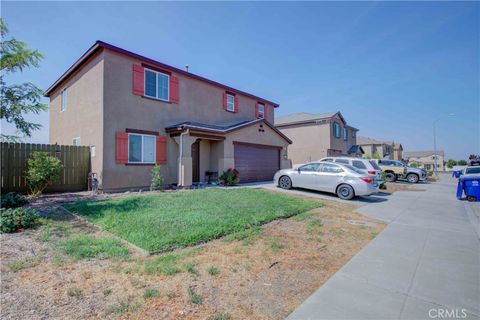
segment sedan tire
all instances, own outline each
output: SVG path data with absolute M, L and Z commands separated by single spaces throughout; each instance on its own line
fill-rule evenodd
M 418 183 L 419 180 L 419 176 L 418 175 L 414 173 L 409 173 L 411 174 L 408 174 L 406 178 L 409 183 Z
M 345 200 L 350 200 L 355 196 L 354 189 L 349 185 L 345 184 L 341 184 L 341 185 L 337 187 L 337 196 L 342 199 Z
M 285 189 L 287 190 L 292 188 L 292 182 L 290 178 L 291 177 L 285 176 L 281 176 L 283 177 L 280 177 L 278 184 L 281 187 L 279 188 Z

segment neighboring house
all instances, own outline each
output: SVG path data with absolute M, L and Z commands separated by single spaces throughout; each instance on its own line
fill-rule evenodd
M 372 157 L 377 154 L 381 159 L 389 159 L 402 160 L 395 158 L 394 146 L 394 142 L 390 141 L 381 141 L 365 137 L 359 136 L 357 139 L 357 144 L 361 146 L 365 153 L 365 157 Z M 401 151 L 399 152 L 396 153 L 401 155 Z M 400 146 L 399 151 L 402 145 L 398 145 Z
M 437 171 L 445 171 L 444 162 L 444 151 L 437 150 L 437 152 L 431 151 L 419 151 L 409 152 L 405 151 L 403 154 L 404 159 L 410 163 L 414 162 L 418 163 L 420 168 L 423 168 L 427 170 L 434 170 L 435 158 L 437 158 Z
M 156 163 L 162 165 L 162 172 L 165 182 L 185 186 L 204 181 L 209 177 L 217 178 L 223 171 L 234 167 L 239 170 L 241 181 L 271 180 L 276 171 L 289 166 L 287 147 L 291 141 L 272 125 L 275 110 L 279 105 L 271 101 L 102 42 L 98 41 L 45 92 L 50 99 L 50 143 L 84 145 L 91 147 L 91 170 L 98 175 L 102 188 L 107 191 L 144 188 L 150 186 L 152 166 Z
M 393 160 L 396 160 L 401 161 L 403 158 L 403 153 L 402 155 L 403 149 L 403 148 L 402 144 L 398 143 L 394 143 L 393 146 Z
M 318 160 L 324 157 L 345 155 L 360 156 L 363 154 L 362 148 L 356 145 L 356 137 L 357 129 L 348 125 L 340 112 L 321 113 L 320 114 L 300 113 L 291 114 L 275 118 L 275 126 L 293 142 L 289 147 L 289 157 L 293 164 L 298 164 Z

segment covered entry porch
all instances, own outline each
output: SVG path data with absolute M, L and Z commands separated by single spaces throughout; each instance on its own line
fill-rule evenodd
M 289 167 L 290 163 L 288 160 L 287 147 L 290 142 L 270 124 L 261 119 L 252 121 L 247 121 L 228 126 L 219 126 L 209 125 L 192 122 L 186 122 L 166 128 L 166 131 L 178 146 L 178 168 L 177 173 L 179 186 L 188 186 L 198 182 L 216 181 L 221 174 L 230 168 L 236 168 L 240 173 L 240 182 L 268 181 L 272 179 L 275 172 L 282 168 Z

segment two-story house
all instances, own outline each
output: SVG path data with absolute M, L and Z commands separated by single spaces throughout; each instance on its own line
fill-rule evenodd
M 358 129 L 348 125 L 339 111 L 319 114 L 303 113 L 298 113 L 277 117 L 275 119 L 275 126 L 293 142 L 289 147 L 289 157 L 294 165 L 296 164 L 319 160 L 324 157 L 345 155 L 352 156 L 362 156 L 363 150 L 356 143 L 356 136 Z
M 402 160 L 400 159 L 396 159 L 395 156 L 401 156 L 401 152 L 399 149 L 401 145 L 398 146 L 396 154 L 395 151 L 395 143 L 392 141 L 381 141 L 366 137 L 359 136 L 357 140 L 358 145 L 362 147 L 365 153 L 365 156 L 370 157 L 374 157 L 378 156 L 381 160 L 382 159 Z
M 404 152 L 403 155 L 405 160 L 409 163 L 417 163 L 418 167 L 423 168 L 427 170 L 435 170 L 435 163 L 436 163 L 438 171 L 445 171 L 445 156 L 443 150 L 438 150 L 436 151 L 418 151 Z
M 91 171 L 96 173 L 104 190 L 109 191 L 142 188 L 150 186 L 152 166 L 160 163 L 165 182 L 186 186 L 207 180 L 207 174 L 217 176 L 229 168 L 238 168 L 242 182 L 270 180 L 276 171 L 289 165 L 287 150 L 290 140 L 272 125 L 275 109 L 280 106 L 274 102 L 148 58 L 97 40 L 45 93 L 50 99 L 50 143 L 84 145 L 91 147 Z

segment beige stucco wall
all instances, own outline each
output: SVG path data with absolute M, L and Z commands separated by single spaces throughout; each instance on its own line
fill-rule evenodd
M 178 74 L 173 73 L 179 80 L 180 104 L 172 104 L 135 95 L 132 92 L 132 66 L 142 62 L 107 50 L 105 54 L 105 87 L 104 110 L 105 114 L 104 133 L 104 172 L 105 182 L 102 188 L 107 189 L 135 188 L 149 185 L 151 165 L 119 165 L 115 163 L 115 131 L 123 131 L 127 128 L 154 131 L 158 131 L 161 135 L 165 135 L 165 127 L 185 121 L 194 121 L 209 124 L 228 125 L 255 118 L 255 110 L 256 100 L 239 94 L 239 113 L 226 112 L 223 108 L 223 97 L 224 89 Z M 177 182 L 178 172 L 178 145 L 173 138 L 167 138 L 167 162 L 161 169 L 167 183 Z M 267 118 L 273 120 L 273 106 L 270 106 Z M 222 163 L 219 167 L 224 168 L 229 163 Z M 214 163 L 211 168 L 216 168 Z
M 320 123 L 308 123 L 278 127 L 279 130 L 292 140 L 293 144 L 288 147 L 289 156 L 293 164 L 298 164 L 318 160 L 324 157 L 335 155 L 346 155 L 350 147 L 356 143 L 356 135 L 352 135 L 353 129 L 347 126 L 348 132 L 348 139 L 345 141 L 343 137 L 343 129 L 345 126 L 338 115 L 326 122 Z M 334 137 L 333 126 L 334 121 L 341 125 L 341 138 Z
M 290 158 L 293 165 L 317 160 L 326 156 L 330 145 L 330 125 L 328 123 L 319 125 L 315 124 L 291 125 L 293 126 L 278 127 L 279 130 L 289 138 L 292 142 L 288 149 L 289 158 Z
M 80 137 L 81 146 L 95 146 L 95 156 L 91 158 L 91 171 L 97 173 L 100 180 L 102 179 L 103 147 L 102 135 L 103 127 L 103 91 L 104 67 L 103 51 L 93 57 L 87 65 L 70 78 L 51 94 L 49 116 L 50 120 L 49 131 L 49 144 L 72 145 L 74 138 Z M 67 107 L 65 111 L 61 112 L 61 90 L 67 87 Z

